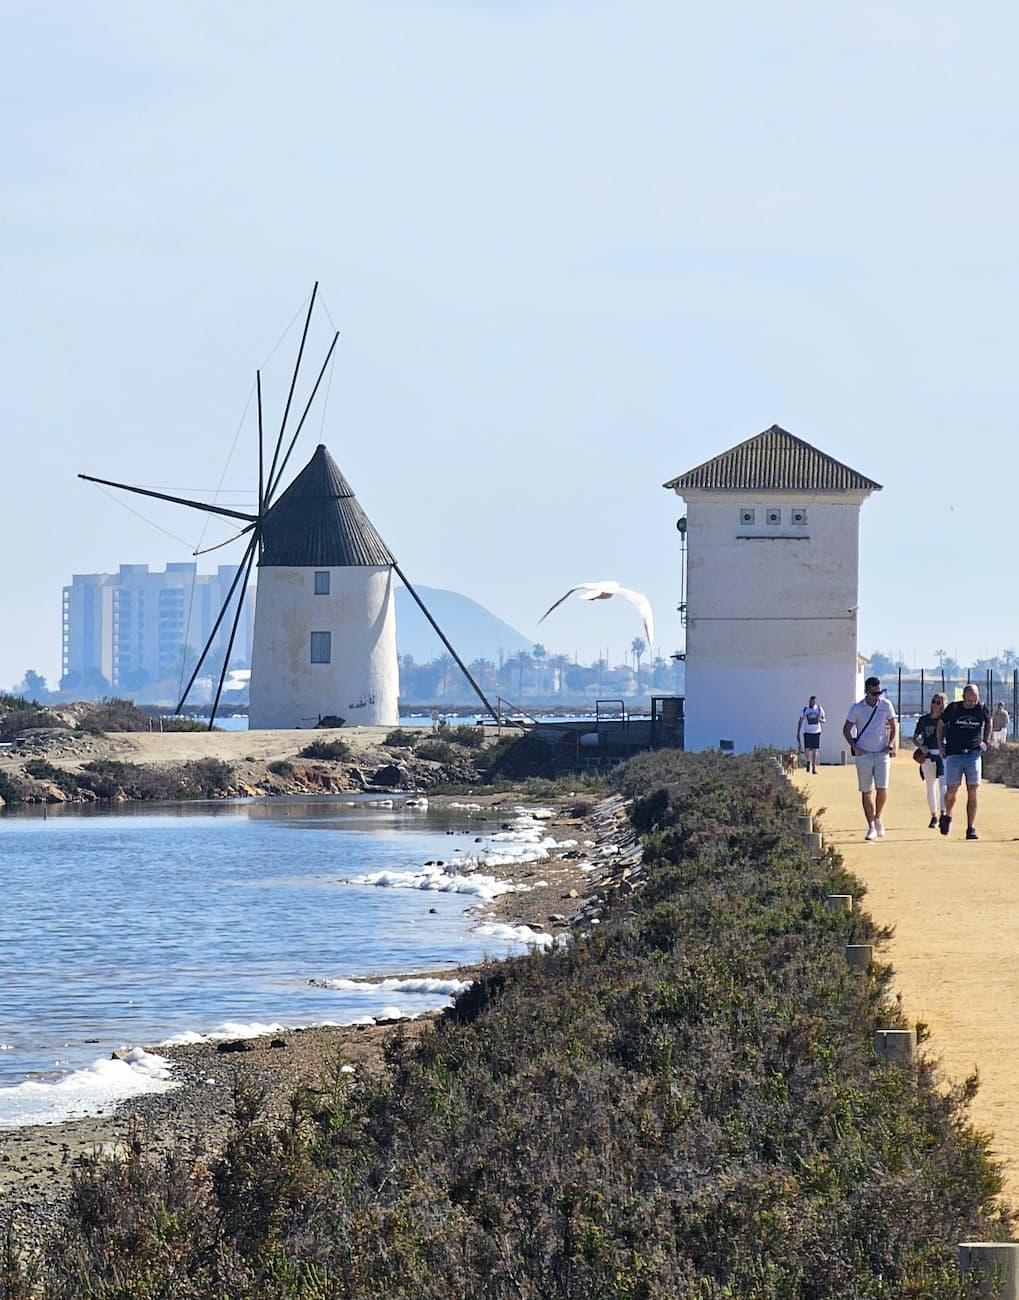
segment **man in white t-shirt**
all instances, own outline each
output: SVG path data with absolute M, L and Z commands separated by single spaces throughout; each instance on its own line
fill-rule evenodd
M 886 801 L 891 758 L 895 755 L 897 724 L 894 708 L 884 695 L 879 678 L 871 677 L 865 681 L 865 697 L 850 707 L 843 729 L 843 734 L 850 747 L 856 765 L 863 809 L 868 825 L 865 840 L 870 841 L 884 837 L 882 813 Z
M 802 709 L 797 728 L 797 748 L 803 747 L 808 771 L 816 775 L 822 728 L 826 722 L 826 715 L 816 696 L 809 697 L 808 705 Z

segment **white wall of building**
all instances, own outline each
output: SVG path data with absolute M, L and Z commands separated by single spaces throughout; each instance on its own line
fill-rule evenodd
M 718 748 L 720 740 L 732 740 L 737 753 L 762 745 L 789 748 L 795 744 L 797 720 L 810 695 L 816 694 L 829 719 L 822 738 L 821 761 L 839 763 L 846 748 L 840 729 L 849 706 L 857 696 L 857 635 L 859 510 L 867 492 L 746 494 L 687 489 L 687 628 L 685 745 L 689 749 Z
M 343 716 L 346 726 L 398 724 L 399 673 L 397 660 L 394 575 L 390 567 L 340 567 L 316 571 L 329 574 L 329 594 L 315 595 L 315 569 L 269 566 L 259 569 L 250 688 L 249 725 L 251 729 L 311 728 L 322 715 Z M 311 632 L 331 633 L 330 663 L 311 663 Z

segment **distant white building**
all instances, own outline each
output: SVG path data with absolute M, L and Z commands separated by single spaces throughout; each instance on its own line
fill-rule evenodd
M 860 506 L 880 485 L 775 425 L 766 431 L 664 484 L 687 502 L 685 743 L 688 749 L 727 748 L 745 752 L 759 746 L 794 747 L 798 717 L 810 695 L 816 695 L 828 715 L 821 748 L 822 762 L 839 762 L 846 747 L 840 730 L 850 703 L 858 697 L 857 609 Z
M 308 464 L 265 514 L 262 526 L 250 686 L 249 725 L 252 729 L 307 728 L 328 717 L 343 718 L 345 725 L 395 725 L 398 721 L 399 674 L 396 637 L 394 560 L 325 447 L 320 444 Z
M 164 572 L 151 572 L 146 564 L 121 564 L 117 573 L 74 574 L 70 585 L 63 588 L 62 617 L 62 681 L 67 680 L 69 689 L 137 691 L 149 684 L 179 678 L 186 649 L 197 655 L 208 639 L 238 570 L 236 565 L 220 565 L 215 574 L 198 574 L 195 562 L 168 563 Z M 242 616 L 231 659 L 234 664 L 249 664 L 252 639 L 252 616 L 249 604 Z M 230 631 L 230 620 L 223 620 L 212 651 L 224 652 Z

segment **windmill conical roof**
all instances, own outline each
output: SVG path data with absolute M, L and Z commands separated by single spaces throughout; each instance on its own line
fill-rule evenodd
M 324 445 L 319 444 L 307 465 L 266 513 L 262 527 L 263 550 L 258 566 L 329 568 L 365 566 L 374 567 L 394 565 L 394 559 L 354 496 L 353 491 Z
M 774 426 L 664 484 L 666 488 L 681 491 L 685 488 L 730 491 L 768 490 L 817 492 L 870 491 L 880 490 L 882 486 L 778 426 Z

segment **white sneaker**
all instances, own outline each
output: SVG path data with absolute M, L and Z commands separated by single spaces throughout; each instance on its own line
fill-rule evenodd
M 865 841 L 874 841 L 878 836 L 878 832 L 876 828 L 876 823 L 871 823 L 865 836 Z
M 873 827 L 878 838 L 884 838 L 885 832 L 882 821 L 879 818 L 874 820 Z

